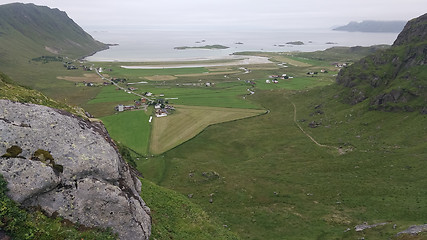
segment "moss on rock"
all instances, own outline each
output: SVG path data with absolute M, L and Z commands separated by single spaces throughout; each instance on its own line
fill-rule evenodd
M 4 157 L 9 158 L 13 158 L 18 157 L 19 154 L 22 153 L 22 148 L 21 148 L 18 146 L 14 145 L 12 146 L 5 151 L 7 152 L 3 155 L 1 156 Z

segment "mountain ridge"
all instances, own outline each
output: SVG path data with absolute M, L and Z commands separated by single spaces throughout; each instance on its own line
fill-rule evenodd
M 427 114 L 427 108 L 425 104 L 427 100 L 427 71 L 425 67 L 427 56 L 427 13 L 421 16 L 408 22 L 390 49 L 377 52 L 364 58 L 352 65 L 340 71 L 337 77 L 336 82 L 346 88 L 342 94 L 343 101 L 354 105 L 365 101 L 369 102 L 369 108 L 372 110 L 395 111 L 419 111 L 424 114 Z
M 108 45 L 95 40 L 78 25 L 64 12 L 57 9 L 52 9 L 48 7 L 31 4 L 15 3 L 0 5 L 0 54 L 4 59 L 4 55 L 10 58 L 31 58 L 46 54 L 65 55 L 72 57 L 83 57 L 108 48 Z

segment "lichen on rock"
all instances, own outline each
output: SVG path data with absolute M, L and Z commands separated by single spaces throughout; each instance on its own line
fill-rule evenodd
M 91 227 L 111 228 L 119 234 L 120 239 L 148 239 L 151 233 L 151 223 L 150 210 L 140 196 L 140 189 L 141 185 L 138 178 L 132 173 L 130 168 L 118 153 L 117 146 L 112 142 L 102 123 L 93 123 L 63 111 L 39 105 L 17 103 L 0 99 L 0 153 L 9 153 L 12 146 L 17 146 L 23 151 L 17 154 L 13 153 L 0 159 L 0 172 L 8 182 L 9 196 L 14 200 L 27 207 L 36 206 L 40 207 L 48 214 L 54 215 L 58 214 L 68 220 Z

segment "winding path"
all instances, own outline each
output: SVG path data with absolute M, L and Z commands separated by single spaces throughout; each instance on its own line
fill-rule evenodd
M 297 119 L 297 110 L 296 106 L 292 101 L 291 103 L 294 108 L 294 122 L 299 129 L 313 142 L 318 146 L 320 147 L 324 147 L 334 149 L 339 151 L 340 153 L 340 149 L 338 147 L 332 146 L 321 144 L 318 142 L 310 135 L 306 132 L 305 131 L 298 123 L 296 117 Z

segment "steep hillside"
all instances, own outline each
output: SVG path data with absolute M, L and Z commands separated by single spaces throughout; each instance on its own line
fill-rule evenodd
M 57 54 L 75 57 L 79 57 L 92 54 L 97 51 L 108 48 L 108 46 L 100 42 L 96 41 L 63 12 L 57 9 L 51 9 L 47 7 L 37 6 L 33 4 L 12 3 L 0 6 L 0 63 L 5 63 L 5 60 L 21 58 L 29 59 L 45 55 L 53 55 Z
M 342 70 L 337 77 L 337 83 L 347 88 L 341 93 L 344 101 L 351 104 L 356 104 L 363 102 L 369 104 L 369 108 L 373 110 L 396 111 L 419 111 L 425 115 L 427 111 L 426 105 L 427 100 L 427 70 L 426 66 L 427 52 L 427 14 L 409 21 L 390 49 L 377 52 Z
M 85 115 L 84 110 L 78 107 L 71 107 L 63 103 L 52 100 L 54 99 L 49 98 L 40 92 L 21 86 L 17 85 L 10 77 L 0 71 L 0 99 L 6 99 L 18 102 L 27 103 L 31 103 L 38 104 L 55 108 L 64 110 L 72 113 L 76 115 L 83 116 Z

